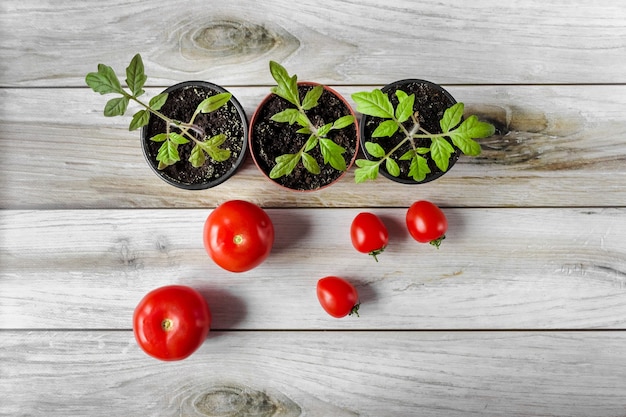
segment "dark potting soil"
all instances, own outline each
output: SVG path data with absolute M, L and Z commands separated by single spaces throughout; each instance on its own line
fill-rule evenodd
M 199 114 L 195 120 L 195 124 L 203 128 L 208 137 L 220 134 L 225 134 L 227 138 L 221 147 L 230 150 L 231 155 L 228 160 L 221 162 L 215 162 L 208 157 L 204 165 L 196 168 L 188 161 L 193 146 L 193 142 L 177 146 L 181 160 L 175 164 L 159 171 L 176 182 L 184 184 L 195 185 L 215 181 L 234 170 L 236 164 L 245 148 L 245 127 L 237 108 L 230 100 L 226 105 L 211 113 Z M 195 86 L 191 85 L 169 92 L 167 100 L 160 112 L 173 119 L 185 122 L 189 121 L 197 107 L 203 100 L 220 92 L 205 86 Z M 146 139 L 166 131 L 166 122 L 152 115 L 146 131 Z M 149 162 L 154 168 L 158 167 L 156 156 L 162 143 L 147 140 L 147 154 Z M 195 134 L 198 139 L 202 139 L 199 134 Z M 174 131 L 179 131 L 175 128 L 170 128 Z
M 272 95 L 259 110 L 253 127 L 251 149 L 259 166 L 267 175 L 276 164 L 275 160 L 279 155 L 297 153 L 308 140 L 309 135 L 295 132 L 302 127 L 297 124 L 280 123 L 269 120 L 273 115 L 294 106 L 279 96 Z M 301 161 L 291 174 L 272 180 L 293 190 L 314 190 L 327 185 L 338 179 L 344 173 L 334 169 L 329 164 L 325 165 L 318 146 L 308 153 L 316 159 L 321 169 L 320 174 L 313 174 L 306 170 Z M 350 110 L 343 102 L 328 90 L 324 90 L 317 107 L 307 111 L 307 115 L 313 124 L 319 127 L 350 114 Z M 331 131 L 327 137 L 347 150 L 343 155 L 348 167 L 357 149 L 357 133 L 355 123 L 342 129 Z M 307 85 L 299 85 L 299 91 L 301 100 L 313 86 Z
M 418 119 L 421 127 L 430 133 L 442 133 L 439 122 L 447 108 L 451 107 L 456 101 L 448 96 L 442 91 L 428 83 L 412 81 L 405 84 L 393 84 L 383 90 L 389 97 L 395 109 L 398 103 L 395 92 L 400 89 L 409 95 L 415 94 L 414 110 L 419 112 Z M 372 138 L 372 133 L 384 119 L 370 116 L 366 116 L 362 121 L 363 125 L 363 141 L 369 141 L 377 143 L 382 146 L 386 153 L 395 147 L 398 143 L 404 139 L 404 134 L 399 130 L 394 136 L 381 138 Z M 397 159 L 412 148 L 408 141 L 399 150 L 394 153 L 397 162 L 400 168 L 400 177 L 393 177 L 386 171 L 384 163 L 380 166 L 379 170 L 388 177 L 393 179 L 397 178 L 407 183 L 418 183 L 409 175 L 410 161 L 402 161 Z M 428 159 L 428 165 L 431 171 L 421 183 L 431 181 L 444 174 L 427 154 L 423 156 Z M 448 172 L 459 158 L 460 150 L 453 145 L 451 139 L 445 138 L 455 149 L 455 153 L 450 157 Z M 430 139 L 415 139 L 416 147 L 430 147 Z M 410 118 L 404 125 L 409 131 L 414 124 Z

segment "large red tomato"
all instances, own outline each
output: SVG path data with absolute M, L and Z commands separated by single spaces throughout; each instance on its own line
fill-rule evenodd
M 445 237 L 448 227 L 448 223 L 445 215 L 439 207 L 428 201 L 421 200 L 413 203 L 407 211 L 406 218 L 406 225 L 412 237 L 419 242 L 425 243 L 429 242 L 438 248 Z
M 211 318 L 210 310 L 203 296 L 193 288 L 179 285 L 173 285 L 158 288 L 148 293 L 140 302 L 135 309 L 133 317 L 133 328 L 135 337 L 140 347 L 148 354 L 160 360 L 171 361 L 184 359 L 198 349 L 206 338 L 210 328 Z
M 274 240 L 274 229 L 272 221 L 264 210 L 252 203 L 240 200 L 231 200 L 222 204 L 212 211 L 205 222 L 204 231 L 204 246 L 210 257 L 221 267 L 232 272 L 242 272 L 247 271 L 259 265 L 269 256 Z
M 358 293 L 354 286 L 349 282 L 342 278 L 334 276 L 329 276 L 319 280 L 317 284 L 317 296 L 320 303 L 323 308 L 327 313 L 336 318 L 341 318 L 347 315 L 356 314 L 358 317 L 358 311 L 360 306 Z

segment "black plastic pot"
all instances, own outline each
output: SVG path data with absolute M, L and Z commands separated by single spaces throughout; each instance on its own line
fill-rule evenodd
M 172 165 L 160 170 L 156 158 L 160 144 L 149 139 L 159 133 L 165 133 L 165 122 L 152 114 L 149 123 L 141 129 L 141 140 L 143 152 L 148 164 L 159 177 L 169 184 L 183 189 L 192 190 L 207 189 L 221 184 L 233 175 L 245 159 L 248 143 L 248 127 L 246 115 L 241 105 L 233 96 L 227 104 L 214 112 L 198 115 L 194 124 L 202 126 L 209 137 L 222 133 L 227 135 L 227 140 L 221 147 L 228 148 L 232 153 L 228 160 L 221 162 L 216 162 L 208 158 L 202 167 L 195 168 L 188 160 L 193 144 L 191 143 L 179 145 L 180 161 Z M 186 122 L 190 120 L 199 103 L 210 96 L 228 91 L 217 85 L 202 81 L 187 81 L 172 86 L 163 91 L 168 94 L 167 101 L 159 111 L 166 116 L 179 121 Z
M 446 109 L 457 103 L 450 93 L 437 84 L 419 79 L 404 79 L 385 85 L 381 90 L 388 95 L 395 109 L 398 102 L 395 92 L 400 89 L 408 94 L 415 94 L 414 112 L 418 112 L 420 125 L 431 133 L 441 133 L 439 122 Z M 410 161 L 403 161 L 395 159 L 400 168 L 400 175 L 396 177 L 390 174 L 385 168 L 385 164 L 380 165 L 379 172 L 386 177 L 396 182 L 406 184 L 420 184 L 432 181 L 449 172 L 458 159 L 461 151 L 453 145 L 450 140 L 446 138 L 456 150 L 450 157 L 448 169 L 444 172 L 438 168 L 433 160 L 426 155 L 431 172 L 421 181 L 416 181 L 408 174 L 410 167 Z M 360 128 L 361 147 L 366 158 L 372 160 L 379 160 L 368 153 L 364 145 L 365 142 L 374 142 L 380 144 L 387 153 L 405 137 L 400 130 L 392 137 L 378 138 L 372 138 L 372 134 L 383 119 L 371 116 L 361 115 Z M 410 149 L 408 142 L 405 149 L 401 149 L 394 154 L 398 157 Z M 424 139 L 424 145 L 429 145 L 430 139 Z

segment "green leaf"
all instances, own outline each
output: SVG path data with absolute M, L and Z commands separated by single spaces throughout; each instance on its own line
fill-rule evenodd
M 109 117 L 123 115 L 125 112 L 129 103 L 129 99 L 126 95 L 121 97 L 111 99 L 106 103 L 104 111 L 104 116 Z
M 495 127 L 488 123 L 479 121 L 475 115 L 472 115 L 463 122 L 456 130 L 448 132 L 448 134 L 456 147 L 457 146 L 465 155 L 475 156 L 481 154 L 481 146 L 472 138 L 482 138 L 492 136 L 495 132 Z
M 411 93 L 411 95 L 404 98 L 400 100 L 398 105 L 396 109 L 396 118 L 400 123 L 404 122 L 410 118 L 413 114 L 413 108 L 415 99 L 415 95 Z
M 354 162 L 358 167 L 355 171 L 355 183 L 361 183 L 367 180 L 374 180 L 378 177 L 379 163 L 377 162 L 364 159 L 359 159 Z
M 208 139 L 208 140 L 204 142 L 214 147 L 218 147 L 225 143 L 226 139 L 227 141 L 227 136 L 224 134 L 218 134 Z
M 157 154 L 156 160 L 160 162 L 166 166 L 172 165 L 180 160 L 180 158 L 177 147 L 179 146 L 171 141 L 165 141 L 161 146 Z
M 133 115 L 133 118 L 130 124 L 129 129 L 131 131 L 135 130 L 144 126 L 148 124 L 150 116 L 150 113 L 146 110 L 139 110 L 138 112 Z
M 372 137 L 390 137 L 396 133 L 399 127 L 395 120 L 386 120 L 381 123 L 374 131 L 372 134 Z
M 349 126 L 354 123 L 355 118 L 351 115 L 347 115 L 340 118 L 336 120 L 333 124 L 332 129 L 338 130 L 346 127 Z
M 221 162 L 225 161 L 229 159 L 231 155 L 231 151 L 227 149 L 216 148 L 210 153 L 209 154 L 212 159 L 217 162 Z
M 305 134 L 311 134 L 311 131 L 309 127 L 302 127 L 302 128 L 296 131 L 296 133 Z
M 98 64 L 98 72 L 88 73 L 85 79 L 87 85 L 92 88 L 92 90 L 101 94 L 115 93 L 124 94 L 117 76 L 111 67 L 103 64 Z
M 187 139 L 182 135 L 175 132 L 170 132 L 168 136 L 169 140 L 178 145 L 185 144 L 189 142 L 189 140 Z
M 400 102 L 407 98 L 408 97 L 407 93 L 401 90 L 396 90 L 395 92 L 396 96 Z
M 149 107 L 156 111 L 160 110 L 162 107 L 166 102 L 168 97 L 168 93 L 161 93 L 151 99 L 149 103 Z
M 319 99 L 324 91 L 324 87 L 322 85 L 318 85 L 308 91 L 302 103 L 302 109 L 307 110 L 311 109 L 317 106 Z
M 213 96 L 207 98 L 201 102 L 198 106 L 196 111 L 203 113 L 210 113 L 222 107 L 227 104 L 232 97 L 232 93 L 220 93 Z
M 440 121 L 440 126 L 443 133 L 448 132 L 459 124 L 462 118 L 464 110 L 464 103 L 457 103 L 445 110 L 443 117 Z
M 425 179 L 427 174 L 431 172 L 430 168 L 429 168 L 427 160 L 423 156 L 415 155 L 410 164 L 409 174 L 415 181 L 419 182 Z
M 345 148 L 341 147 L 332 141 L 333 140 L 320 138 L 319 143 L 321 152 L 324 159 L 324 163 L 326 164 L 330 163 L 331 166 L 337 170 L 341 171 L 345 171 L 347 168 L 345 160 L 342 154 L 346 152 Z
M 400 157 L 399 160 L 410 160 L 414 158 L 416 154 L 416 151 L 414 150 L 409 150 Z
M 151 141 L 158 142 L 164 142 L 167 138 L 167 134 L 165 133 L 160 133 L 162 134 L 158 134 L 150 138 Z
M 416 149 L 416 151 L 417 153 L 422 155 L 426 154 L 430 152 L 430 148 L 420 147 Z
M 317 132 L 318 137 L 326 137 L 328 133 L 329 133 L 333 126 L 332 122 L 319 128 Z
M 281 111 L 272 116 L 270 120 L 280 123 L 288 123 L 292 125 L 297 122 L 300 116 L 300 112 L 297 109 L 292 108 Z
M 189 159 L 189 161 L 192 165 L 193 167 L 197 168 L 203 166 L 206 161 L 205 153 L 199 144 L 196 144 L 192 149 Z
M 386 169 L 388 173 L 395 177 L 399 176 L 400 172 L 400 169 L 396 161 L 390 158 L 386 158 Z
M 302 161 L 304 166 L 307 170 L 313 174 L 318 175 L 321 171 L 319 165 L 316 160 L 312 156 L 305 152 L 303 153 L 302 154 Z
M 385 152 L 381 145 L 378 144 L 373 142 L 365 142 L 365 147 L 367 152 L 371 155 L 376 158 L 382 158 L 385 156 Z
M 270 172 L 269 177 L 272 179 L 274 179 L 291 174 L 300 160 L 300 154 L 285 154 L 280 156 L 275 159 L 276 163 Z
M 352 98 L 357 105 L 357 109 L 360 113 L 376 117 L 391 119 L 393 118 L 394 114 L 393 106 L 388 97 L 388 96 L 379 89 L 376 89 L 371 92 L 360 92 L 352 94 Z
M 454 153 L 454 149 L 450 143 L 441 136 L 433 137 L 430 149 L 431 156 L 438 168 L 443 171 L 446 172 L 448 168 L 450 156 Z
M 197 143 L 197 144 L 204 152 L 208 154 L 211 159 L 217 162 L 221 162 L 226 160 L 230 158 L 231 154 L 230 149 L 223 149 L 219 147 L 226 141 L 227 137 L 225 134 L 219 134 L 210 138 L 205 141 Z
M 144 93 L 143 87 L 147 79 L 147 77 L 144 72 L 144 67 L 142 59 L 140 54 L 136 54 L 132 59 L 129 65 L 126 69 L 126 82 L 133 95 L 137 97 Z
M 304 148 L 304 152 L 308 152 L 310 151 L 317 146 L 318 142 L 318 137 L 314 135 L 311 135 L 305 144 Z
M 271 89 L 273 93 L 285 99 L 299 108 L 300 103 L 297 82 L 297 76 L 290 77 L 287 72 L 286 69 L 276 62 L 270 60 L 270 71 L 272 76 L 277 83 L 277 86 Z

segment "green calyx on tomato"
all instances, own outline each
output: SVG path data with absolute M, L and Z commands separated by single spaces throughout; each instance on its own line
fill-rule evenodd
M 445 234 L 448 228 L 448 224 L 446 216 L 440 208 L 429 201 L 421 200 L 412 204 L 407 211 L 406 216 L 406 225 L 412 237 L 419 242 L 424 243 L 429 243 L 439 249 L 441 243 L 445 238 Z
M 360 252 L 369 254 L 378 262 L 377 256 L 384 251 L 388 244 L 389 235 L 386 227 L 379 217 L 372 213 L 366 212 L 361 212 L 353 219 L 350 230 L 351 240 L 355 249 Z
M 323 309 L 330 315 L 336 318 L 340 318 L 354 314 L 359 316 L 359 310 L 360 304 L 357 290 L 351 283 L 342 278 L 334 276 L 329 276 L 319 280 L 317 284 L 317 297 Z
M 226 270 L 233 272 L 244 272 L 254 268 L 262 263 L 270 254 L 274 240 L 274 228 L 271 219 L 263 209 L 252 203 L 241 200 L 231 200 L 222 204 L 212 211 L 205 222 L 203 234 L 203 240 L 206 251 L 216 264 Z

